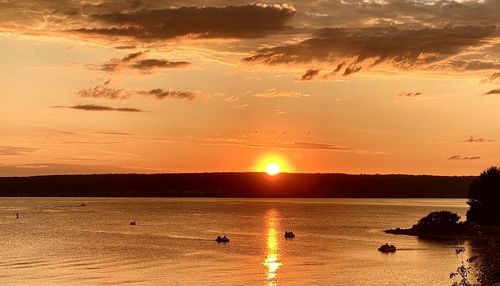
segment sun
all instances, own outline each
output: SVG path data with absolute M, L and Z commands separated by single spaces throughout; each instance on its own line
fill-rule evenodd
M 276 152 L 268 152 L 260 155 L 255 162 L 255 164 L 252 168 L 252 171 L 257 172 L 261 172 L 269 175 L 270 176 L 275 176 L 281 173 L 286 173 L 293 172 L 293 168 L 288 159 L 284 154 Z
M 272 162 L 267 165 L 265 169 L 267 174 L 273 176 L 279 174 L 281 170 L 280 166 L 276 163 Z

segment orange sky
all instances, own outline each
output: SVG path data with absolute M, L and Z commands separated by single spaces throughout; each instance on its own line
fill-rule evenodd
M 48 1 L 0 0 L 0 176 L 79 173 L 255 171 L 272 158 L 280 162 L 285 171 L 296 172 L 396 173 L 463 175 L 474 174 L 500 162 L 500 32 L 500 5 L 498 1 L 297 1 L 285 2 L 205 1 Z

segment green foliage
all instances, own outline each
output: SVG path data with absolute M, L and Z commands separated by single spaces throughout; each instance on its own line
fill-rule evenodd
M 496 225 L 500 224 L 500 167 L 492 167 L 482 172 L 480 176 L 472 182 L 469 192 L 469 202 L 470 208 L 467 213 L 467 221 L 477 223 L 481 225 Z

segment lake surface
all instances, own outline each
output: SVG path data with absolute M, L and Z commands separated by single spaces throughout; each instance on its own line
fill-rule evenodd
M 270 285 L 451 285 L 449 274 L 460 265 L 461 259 L 455 253 L 452 242 L 433 242 L 406 236 L 396 236 L 383 233 L 384 229 L 410 226 L 430 211 L 446 209 L 457 212 L 464 218 L 467 207 L 464 199 L 273 199 L 95 198 L 0 198 L 0 285 Z M 386 241 L 398 245 L 398 251 L 393 254 L 378 253 L 377 248 Z M 214 239 L 224 233 L 232 240 L 227 244 L 217 244 Z M 285 241 L 284 230 L 293 230 L 297 236 L 293 239 Z M 137 221 L 137 226 L 130 226 L 129 221 Z M 15 218 L 16 211 L 21 215 L 20 219 Z

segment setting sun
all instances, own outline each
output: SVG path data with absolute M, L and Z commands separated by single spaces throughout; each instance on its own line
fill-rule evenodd
M 293 171 L 292 165 L 290 163 L 284 155 L 284 154 L 277 152 L 269 152 L 261 155 L 255 163 L 252 170 L 256 172 L 263 172 L 269 175 L 273 176 L 284 172 L 288 173 Z
M 266 173 L 269 175 L 273 176 L 279 174 L 281 170 L 280 166 L 276 163 L 271 163 L 266 166 Z

